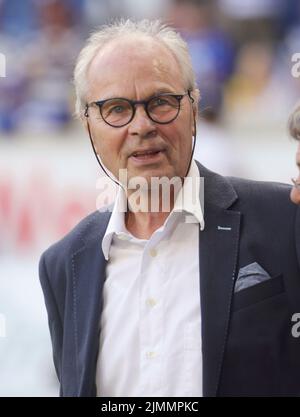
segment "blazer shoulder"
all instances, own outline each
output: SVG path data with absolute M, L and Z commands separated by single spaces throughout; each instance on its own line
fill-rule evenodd
M 53 244 L 44 251 L 41 256 L 41 261 L 43 258 L 47 259 L 47 263 L 57 262 L 58 259 L 63 258 L 78 251 L 84 246 L 88 245 L 96 239 L 100 239 L 104 234 L 110 217 L 112 205 L 107 207 L 102 211 L 95 211 L 84 218 L 69 232 L 61 239 Z
M 282 199 L 288 203 L 288 204 L 292 205 L 289 196 L 292 187 L 291 185 L 273 181 L 259 181 L 242 178 L 234 177 L 226 177 L 229 182 L 231 183 L 239 197 L 242 198 L 268 199 L 270 198 Z
M 278 182 L 270 181 L 262 181 L 242 178 L 240 177 L 228 176 L 224 176 L 215 172 L 210 170 L 197 161 L 195 161 L 200 171 L 200 175 L 204 177 L 205 181 L 208 182 L 208 187 L 213 187 L 214 189 L 218 188 L 218 185 L 224 189 L 224 185 L 226 185 L 233 188 L 233 189 L 237 194 L 237 196 L 245 196 L 249 195 L 249 192 L 255 194 L 259 195 L 264 191 L 269 194 L 277 194 L 288 195 L 291 190 L 292 186 L 288 184 Z
M 264 191 L 268 193 L 272 193 L 276 194 L 281 193 L 283 196 L 289 193 L 292 187 L 291 185 L 283 183 L 272 181 L 263 181 L 247 179 L 242 178 L 238 177 L 226 176 L 227 180 L 231 183 L 239 194 L 243 194 L 243 193 L 247 194 L 251 192 L 259 194 Z
M 208 169 L 196 161 L 204 180 L 205 200 L 211 202 L 215 205 L 226 208 L 233 207 L 244 209 L 257 208 L 258 204 L 264 207 L 272 207 L 274 210 L 274 203 L 290 210 L 295 211 L 295 206 L 290 200 L 289 196 L 292 186 L 288 184 L 268 181 L 260 181 L 230 176 L 223 176 Z
M 250 207 L 254 205 L 256 209 L 265 208 L 274 212 L 275 211 L 282 214 L 283 216 L 289 213 L 295 215 L 297 210 L 297 206 L 291 202 L 290 197 L 292 186 L 288 184 L 278 182 L 266 181 L 259 181 L 246 179 L 235 177 L 226 177 L 230 182 L 234 188 L 238 196 L 237 205 L 244 206 Z

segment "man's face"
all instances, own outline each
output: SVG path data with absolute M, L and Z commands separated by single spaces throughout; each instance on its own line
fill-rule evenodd
M 293 202 L 300 205 L 300 191 L 298 188 L 294 186 L 291 192 L 291 195 L 290 195 L 292 202 Z M 296 155 L 296 163 L 298 167 L 299 171 L 297 182 L 300 183 L 300 142 L 299 142 Z
M 135 116 L 129 124 L 119 128 L 112 127 L 104 122 L 97 107 L 89 107 L 89 121 L 92 136 L 96 150 L 105 166 L 118 178 L 120 169 L 127 169 L 128 180 L 136 176 L 142 176 L 150 183 L 151 177 L 159 177 L 166 176 L 170 178 L 177 176 L 184 177 L 190 160 L 193 130 L 193 111 L 190 98 L 186 96 L 182 99 L 180 113 L 175 120 L 168 124 L 159 124 L 150 120 L 145 111 L 143 105 L 137 105 Z M 186 91 L 178 63 L 169 50 L 155 41 L 146 38 L 141 40 L 128 38 L 111 42 L 94 58 L 88 72 L 88 102 L 120 97 L 135 100 L 145 100 L 159 93 L 171 93 L 184 94 Z M 159 150 L 158 154 L 145 158 L 133 156 L 136 151 Z

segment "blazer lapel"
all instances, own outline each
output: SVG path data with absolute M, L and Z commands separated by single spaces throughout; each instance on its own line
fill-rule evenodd
M 225 178 L 211 172 L 200 165 L 200 173 L 204 180 L 204 210 L 205 228 L 200 233 L 199 260 L 200 268 L 200 289 L 202 324 L 203 375 L 203 396 L 216 396 L 220 379 L 223 359 L 226 344 L 230 315 L 230 310 L 235 278 L 239 243 L 240 213 L 228 209 L 238 197 L 232 186 Z
M 105 276 L 106 261 L 102 253 L 101 244 L 110 216 L 111 212 L 105 212 L 97 216 L 98 221 L 93 226 L 92 237 L 85 241 L 83 246 L 72 255 L 72 283 L 73 305 L 74 341 L 74 354 L 76 358 L 76 370 L 77 392 L 78 396 L 96 396 L 95 376 L 96 366 L 99 344 L 100 318 L 102 307 L 102 292 Z

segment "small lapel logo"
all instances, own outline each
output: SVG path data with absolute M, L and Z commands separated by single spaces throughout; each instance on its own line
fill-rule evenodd
M 227 231 L 231 231 L 232 230 L 231 227 L 218 226 L 217 228 L 218 230 Z

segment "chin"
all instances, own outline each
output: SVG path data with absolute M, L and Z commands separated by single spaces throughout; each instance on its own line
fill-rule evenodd
M 157 177 L 161 178 L 162 177 L 166 177 L 170 178 L 175 175 L 174 174 L 173 169 L 170 169 L 170 167 L 152 167 L 148 166 L 150 167 L 144 167 L 141 169 L 129 170 L 128 173 L 128 178 L 131 178 L 136 176 L 145 178 L 147 181 L 151 181 L 152 176 L 153 177 Z

